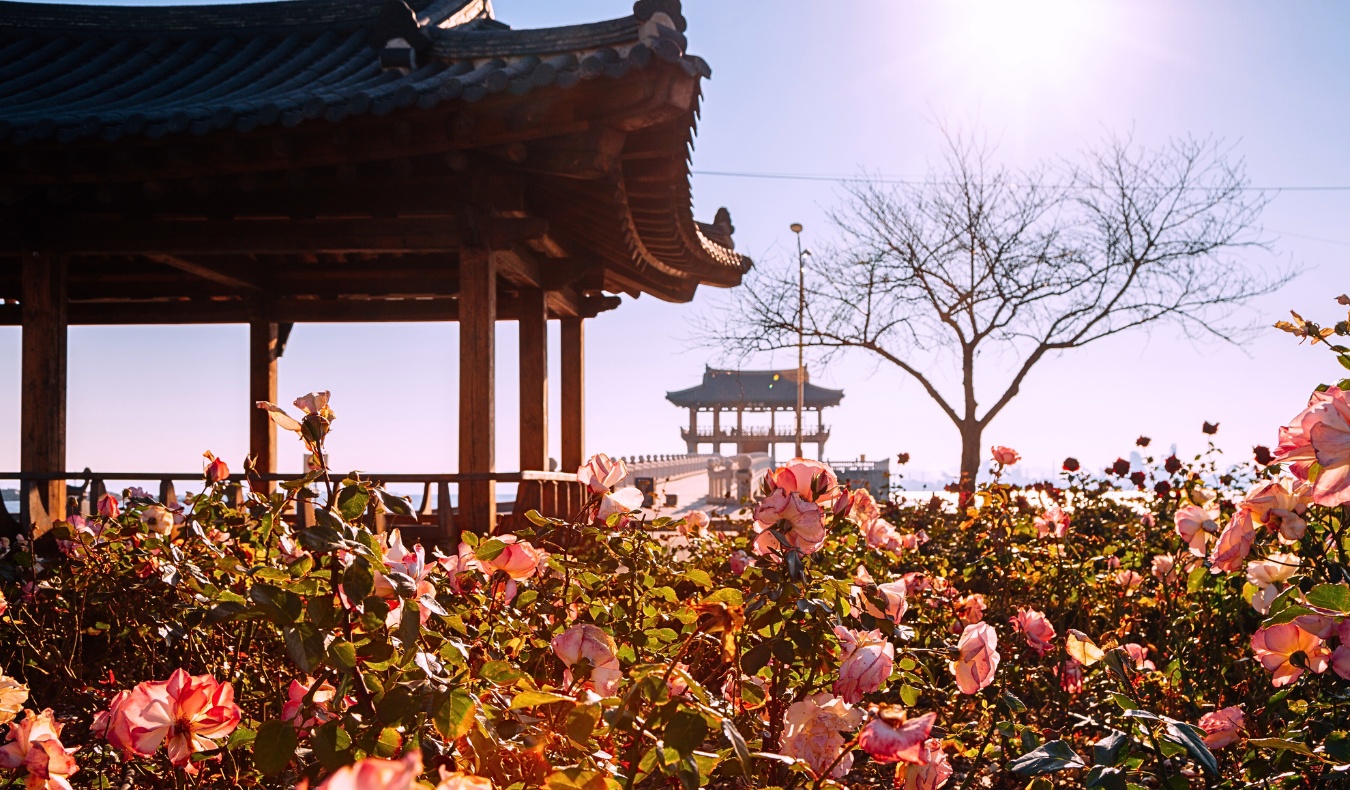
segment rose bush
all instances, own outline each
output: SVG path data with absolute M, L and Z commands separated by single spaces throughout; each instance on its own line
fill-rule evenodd
M 1350 565 L 1345 524 L 1350 463 L 1350 380 L 1321 388 L 1250 462 L 1227 468 L 1214 447 L 1196 457 L 1118 461 L 1097 477 L 1069 458 L 1059 479 L 1019 488 L 1001 479 L 1017 451 L 993 447 L 990 481 L 971 496 L 888 503 L 842 486 L 828 467 L 798 458 L 767 475 L 746 526 L 642 517 L 622 463 L 599 455 L 577 472 L 590 506 L 570 522 L 529 515 L 498 535 L 464 535 L 456 545 L 422 545 L 373 530 L 377 510 L 411 516 L 410 504 L 357 474 L 339 475 L 321 465 L 335 416 L 326 392 L 299 398 L 300 419 L 264 403 L 278 425 L 297 434 L 319 467 L 272 490 L 254 475 L 238 493 L 224 461 L 208 453 L 200 491 L 177 508 L 131 488 L 36 540 L 10 535 L 0 563 L 0 776 L 25 788 L 238 787 L 473 790 L 513 788 L 1012 787 L 1333 787 L 1350 774 Z M 1350 368 L 1347 323 L 1325 329 L 1301 320 L 1282 327 L 1328 347 Z

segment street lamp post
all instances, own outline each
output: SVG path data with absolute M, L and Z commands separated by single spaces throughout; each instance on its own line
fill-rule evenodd
M 801 240 L 802 224 L 794 223 L 789 227 L 797 237 L 799 269 L 799 303 L 797 327 L 798 331 L 798 355 L 797 378 L 795 457 L 800 458 L 804 457 L 803 448 L 804 365 L 804 309 L 805 301 L 804 278 L 804 259 Z

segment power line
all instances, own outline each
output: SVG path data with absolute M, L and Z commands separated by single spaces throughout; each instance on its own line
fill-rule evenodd
M 919 186 L 951 186 L 953 182 L 936 181 L 903 176 L 856 174 L 852 175 L 834 174 L 700 170 L 692 170 L 693 175 L 768 180 L 781 180 L 842 183 L 851 182 L 862 182 Z M 1350 185 L 1285 185 L 1283 186 L 1249 186 L 1239 187 L 1242 191 L 1259 192 L 1350 192 Z M 1049 187 L 1057 185 L 1043 185 Z

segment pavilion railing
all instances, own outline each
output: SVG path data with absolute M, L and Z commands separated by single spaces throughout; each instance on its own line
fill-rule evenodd
M 693 435 L 700 439 L 720 438 L 725 441 L 730 441 L 739 437 L 760 438 L 776 437 L 786 440 L 794 439 L 796 435 L 796 425 L 779 425 L 772 428 L 764 426 L 754 426 L 738 429 L 734 426 L 722 427 L 716 431 L 709 427 L 700 426 Z M 818 435 L 828 437 L 831 426 L 823 425 L 803 425 L 803 435 L 813 437 Z M 687 441 L 691 436 L 690 428 L 681 428 L 681 438 Z
M 495 530 L 510 531 L 532 509 L 546 516 L 568 519 L 577 516 L 586 502 L 587 493 L 574 474 L 542 471 L 439 474 L 403 473 L 361 473 L 363 478 L 382 484 L 422 484 L 422 498 L 414 518 L 377 513 L 368 525 L 379 531 L 397 527 L 409 535 L 434 543 L 456 544 L 461 528 L 484 534 L 490 525 L 457 524 L 457 508 L 449 506 L 451 486 L 485 480 L 518 485 L 514 502 L 499 504 L 503 511 Z M 80 472 L 38 473 L 0 472 L 0 481 L 17 481 L 19 485 L 19 513 L 12 514 L 0 498 L 0 528 L 16 529 L 33 521 L 28 508 L 35 483 L 61 480 L 67 483 L 67 513 L 88 515 L 96 511 L 98 499 L 106 493 L 108 481 L 144 482 L 158 481 L 157 500 L 173 507 L 178 503 L 175 483 L 187 481 L 203 482 L 202 473 L 126 472 L 95 472 L 87 469 Z M 313 524 L 312 505 L 303 505 L 293 515 L 299 527 Z M 240 504 L 243 500 L 244 474 L 234 474 L 228 478 L 235 486 L 231 496 Z M 268 482 L 292 479 L 295 475 L 267 474 L 260 477 Z

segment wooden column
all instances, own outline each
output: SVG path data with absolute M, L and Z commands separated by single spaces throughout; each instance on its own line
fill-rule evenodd
M 20 463 L 21 472 L 43 474 L 65 471 L 66 456 L 67 334 L 67 263 L 64 256 L 50 253 L 33 253 L 23 259 L 21 275 L 22 362 Z M 21 503 L 22 524 L 33 526 L 35 537 L 50 530 L 53 522 L 66 517 L 66 493 L 64 480 L 30 482 Z
M 689 423 L 687 445 L 687 453 L 691 455 L 697 454 L 698 442 L 697 427 L 698 429 L 697 407 L 690 407 L 689 412 Z
M 524 291 L 520 294 L 519 351 L 520 470 L 543 470 L 547 468 L 548 446 L 548 329 L 545 291 L 536 289 Z
M 278 398 L 277 375 L 278 344 L 279 340 L 277 323 L 269 321 L 261 313 L 250 322 L 249 355 L 249 452 L 255 459 L 255 469 L 264 474 L 277 472 L 277 428 L 266 411 L 255 407 L 260 400 L 275 404 Z M 267 491 L 273 490 L 273 484 L 268 482 Z
M 713 441 L 713 455 L 721 455 L 720 407 L 713 408 L 713 421 L 712 425 Z
M 582 318 L 563 317 L 561 321 L 561 347 L 560 351 L 561 373 L 561 471 L 570 472 L 579 468 L 585 460 L 584 453 L 584 370 L 585 366 L 584 327 Z
M 459 294 L 460 366 L 459 472 L 463 474 L 495 472 L 495 370 L 496 271 L 494 261 L 489 250 L 472 248 L 460 250 L 460 290 Z M 476 481 L 459 484 L 459 527 L 485 536 L 495 528 L 496 516 L 495 483 L 491 481 Z

